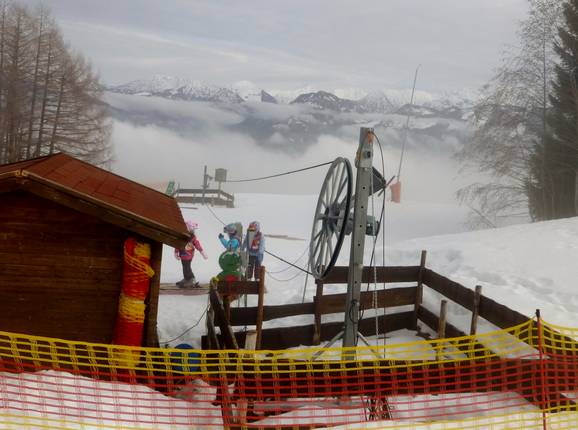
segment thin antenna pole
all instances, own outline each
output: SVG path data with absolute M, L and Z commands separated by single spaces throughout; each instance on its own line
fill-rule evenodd
M 400 182 L 400 177 L 403 160 L 405 151 L 405 147 L 407 142 L 409 122 L 410 122 L 411 110 L 411 106 L 413 106 L 414 97 L 417 80 L 418 74 L 421 64 L 419 64 L 416 69 L 415 72 L 413 85 L 410 102 L 410 109 L 408 112 L 404 132 L 404 136 L 402 144 L 402 149 L 400 159 L 397 176 L 397 181 Z

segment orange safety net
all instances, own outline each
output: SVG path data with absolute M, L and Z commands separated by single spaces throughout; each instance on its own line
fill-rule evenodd
M 436 429 L 572 429 L 578 428 L 578 330 L 547 325 L 538 320 L 531 321 L 509 329 L 466 337 L 353 348 L 314 348 L 273 351 L 221 350 L 217 351 L 127 347 L 73 342 L 0 332 L 0 424 L 17 428 L 217 428 L 301 428 L 341 426 L 345 428 Z
M 118 312 L 112 343 L 122 345 L 141 346 L 143 334 L 146 308 L 145 301 L 149 291 L 149 280 L 155 274 L 150 265 L 151 254 L 150 245 L 138 242 L 135 238 L 130 238 L 125 241 L 124 248 L 124 263 L 122 284 Z

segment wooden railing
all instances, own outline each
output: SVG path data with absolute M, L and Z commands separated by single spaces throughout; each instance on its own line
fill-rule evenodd
M 364 310 L 374 308 L 383 309 L 407 307 L 378 317 L 378 333 L 376 333 L 376 326 L 374 317 L 362 319 L 359 323 L 359 331 L 366 337 L 402 329 L 416 330 L 421 322 L 437 333 L 442 332 L 445 337 L 454 337 L 465 336 L 476 332 L 478 318 L 482 318 L 499 328 L 506 329 L 527 322 L 529 317 L 520 313 L 481 294 L 481 287 L 472 290 L 425 267 L 426 255 L 423 251 L 420 266 L 364 268 L 362 278 L 364 284 L 390 284 L 409 283 L 413 285 L 361 292 L 360 309 Z M 227 309 L 228 324 L 232 327 L 260 325 L 264 322 L 282 318 L 306 315 L 313 315 L 314 324 L 271 328 L 260 330 L 261 347 L 265 349 L 281 349 L 304 345 L 316 345 L 331 339 L 343 329 L 343 321 L 322 323 L 323 315 L 345 313 L 346 293 L 323 295 L 324 284 L 348 284 L 348 267 L 335 267 L 324 279 L 316 281 L 317 288 L 313 302 L 275 305 L 265 305 L 254 307 L 231 307 Z M 469 334 L 448 322 L 441 309 L 438 314 L 422 305 L 423 288 L 430 288 L 440 294 L 443 302 L 446 298 L 473 313 Z M 236 331 L 235 336 L 240 345 L 244 345 L 244 333 Z M 559 341 L 568 342 L 572 341 L 560 334 Z M 258 284 L 256 282 L 251 288 L 256 289 Z M 407 310 L 408 306 L 412 306 L 414 310 Z M 205 338 L 204 345 L 209 345 Z
M 213 206 L 223 206 L 231 208 L 234 207 L 234 196 L 219 189 L 189 189 L 179 188 L 174 195 L 178 203 L 199 204 L 205 204 Z

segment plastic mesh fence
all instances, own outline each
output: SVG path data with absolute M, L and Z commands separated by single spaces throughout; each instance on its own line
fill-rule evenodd
M 378 347 L 292 349 L 280 351 L 213 351 L 137 348 L 66 341 L 0 332 L 0 425 L 4 428 L 166 428 L 175 429 L 206 428 L 303 428 L 320 427 L 416 429 L 578 429 L 577 397 L 578 388 L 578 330 L 552 326 L 531 320 L 524 324 L 504 330 L 467 337 L 387 345 Z

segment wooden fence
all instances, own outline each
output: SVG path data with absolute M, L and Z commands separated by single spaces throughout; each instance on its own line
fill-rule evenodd
M 230 208 L 234 208 L 234 196 L 220 189 L 187 189 L 179 188 L 174 195 L 177 202 L 181 203 L 217 206 L 224 206 Z
M 419 266 L 363 268 L 362 282 L 369 287 L 375 282 L 379 284 L 410 284 L 405 286 L 361 292 L 360 309 L 394 309 L 394 311 L 378 317 L 376 334 L 376 325 L 374 316 L 359 320 L 359 331 L 366 337 L 402 329 L 416 330 L 421 322 L 437 333 L 443 332 L 443 337 L 454 337 L 465 336 L 476 332 L 478 318 L 482 318 L 499 328 L 505 329 L 527 322 L 530 318 L 481 294 L 481 287 L 472 290 L 433 271 L 425 266 L 426 254 L 424 250 Z M 230 307 L 227 311 L 227 320 L 222 322 L 232 327 L 254 326 L 270 320 L 305 315 L 313 315 L 313 324 L 286 327 L 267 328 L 260 331 L 260 348 L 265 349 L 285 349 L 302 345 L 318 345 L 322 342 L 330 340 L 343 329 L 343 322 L 322 322 L 323 315 L 345 313 L 346 293 L 324 295 L 323 291 L 326 284 L 347 284 L 348 267 L 335 267 L 324 279 L 316 281 L 317 287 L 313 302 L 276 305 L 265 305 L 254 307 Z M 428 288 L 440 294 L 443 298 L 458 304 L 472 313 L 470 332 L 467 333 L 447 322 L 442 310 L 447 308 L 443 305 L 438 314 L 422 305 L 423 288 Z M 245 333 L 237 331 L 234 335 L 238 344 L 244 345 Z M 571 342 L 571 339 L 560 334 L 558 338 L 563 342 Z M 203 336 L 203 347 L 210 346 L 206 336 Z

